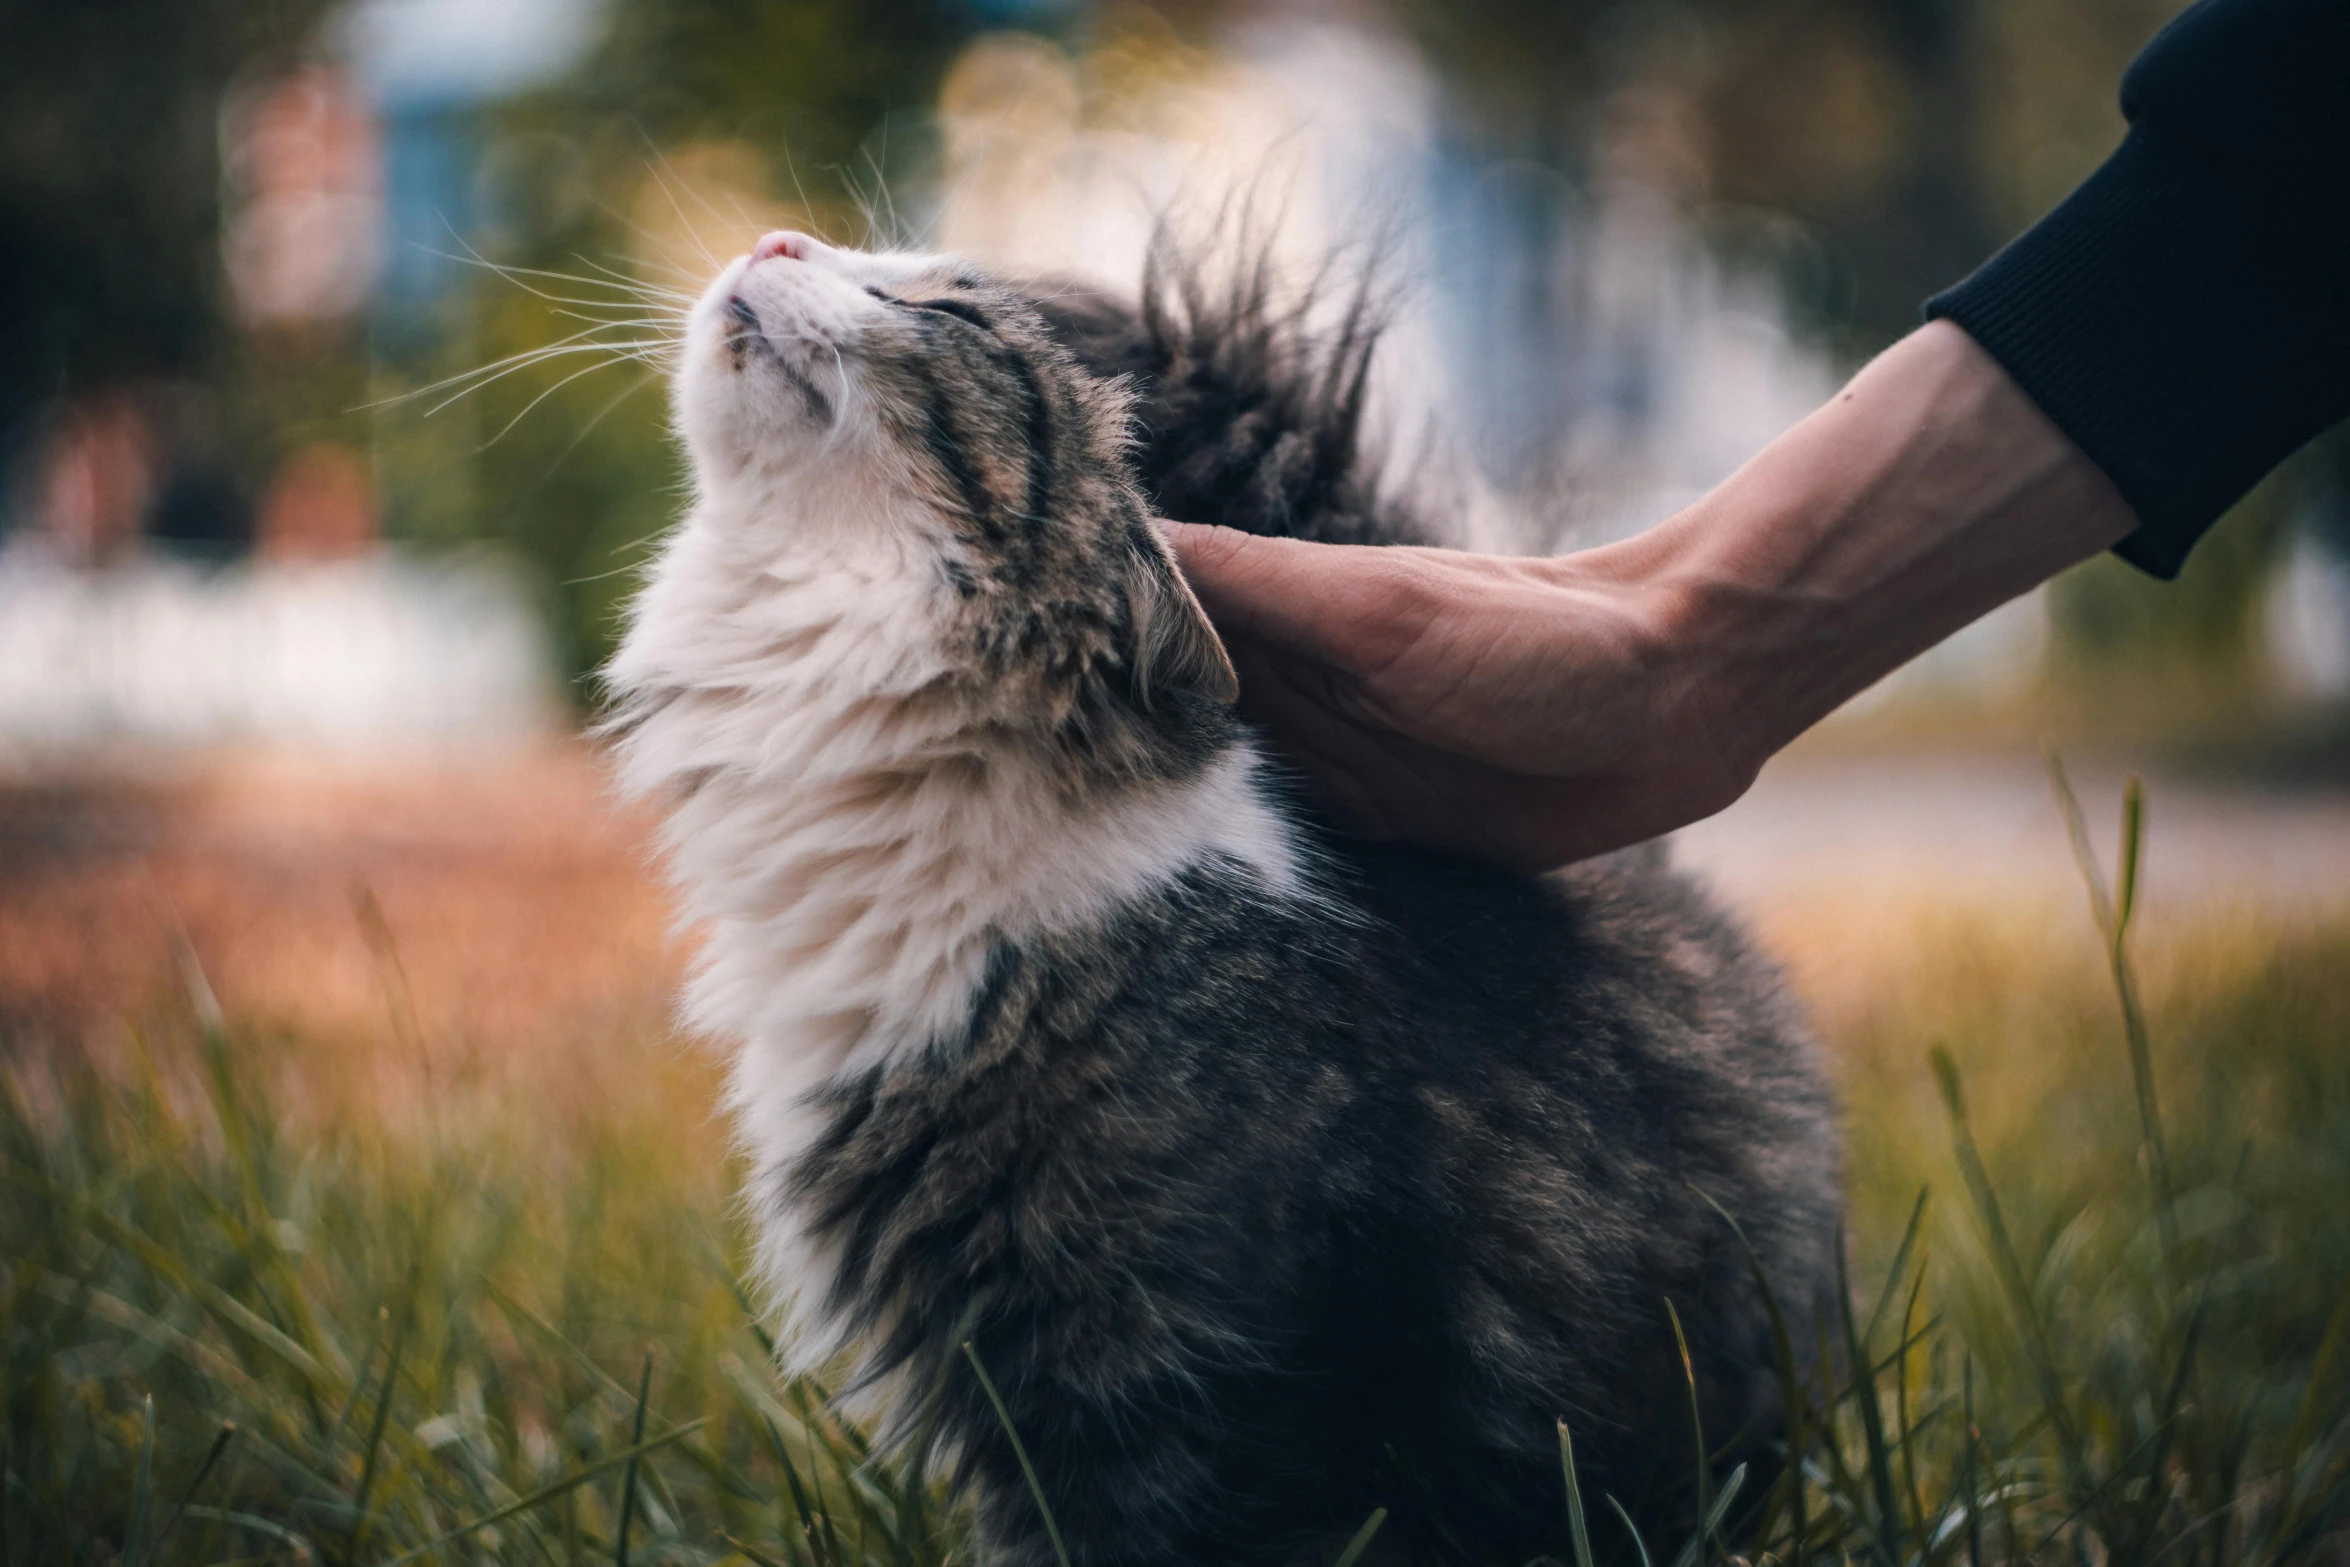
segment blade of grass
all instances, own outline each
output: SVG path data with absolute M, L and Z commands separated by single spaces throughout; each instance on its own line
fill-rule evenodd
M 1858 1382 L 1838 1388 L 1834 1370 L 1835 1352 L 1832 1345 L 1831 1311 L 1822 1311 L 1815 1319 L 1815 1372 L 1820 1388 L 1832 1390 L 1820 1418 L 1820 1439 L 1817 1449 L 1827 1474 L 1816 1483 L 1833 1508 L 1867 1532 L 1872 1510 L 1867 1487 L 1848 1463 L 1837 1424 L 1838 1412 L 1845 1401 L 1858 1396 Z M 1831 1542 L 1840 1560 L 1850 1556 L 1841 1541 Z
M 310 1384 L 333 1385 L 338 1379 L 302 1345 L 184 1264 L 173 1252 L 82 1195 L 58 1186 L 41 1173 L 11 1162 L 0 1166 L 0 1174 L 44 1199 L 73 1209 L 91 1228 L 96 1229 L 202 1304 L 218 1319 L 269 1351 Z
M 1353 1567 L 1372 1542 L 1389 1515 L 1384 1507 L 1374 1510 L 1358 1529 L 1335 1561 L 1332 1567 Z
M 2162 1477 L 2178 1428 L 2179 1418 L 2196 1361 L 2202 1327 L 2209 1301 L 2211 1280 L 2207 1277 L 2185 1332 L 2177 1360 L 2167 1385 L 2154 1435 L 2155 1443 L 2145 1462 L 2146 1494 L 2131 1520 L 2124 1548 L 2127 1557 L 2142 1556 L 2153 1550 L 2157 1529 L 2172 1499 Z
M 766 1432 L 773 1456 L 781 1470 L 801 1540 L 811 1557 L 821 1564 L 829 1563 L 822 1540 L 815 1535 L 817 1508 L 811 1502 L 799 1468 L 789 1452 L 788 1442 L 776 1419 L 780 1413 L 801 1430 L 813 1463 L 816 1452 L 816 1438 L 803 1420 L 774 1401 L 739 1367 L 729 1366 L 728 1375 L 734 1380 L 738 1393 L 758 1416 L 761 1428 Z M 791 1538 L 787 1527 L 783 1537 Z
M 625 1407 L 629 1397 L 627 1389 L 608 1373 L 589 1355 L 554 1325 L 491 1280 L 483 1280 L 484 1295 L 509 1318 L 520 1322 L 561 1352 L 573 1367 L 583 1372 L 589 1380 Z
M 381 1563 L 379 1567 L 400 1567 L 570 1491 L 612 1469 L 632 1463 L 710 1424 L 712 1417 L 703 1417 L 584 1467 L 535 1490 L 517 1500 Z
M 1884 1567 L 1901 1567 L 1903 1555 L 1898 1536 L 1899 1518 L 1874 1369 L 1854 1318 L 1843 1234 L 1840 1227 L 1836 1243 L 1836 1268 L 1838 1316 L 1844 1334 L 1856 1409 L 1861 1419 L 1874 1524 L 1872 1543 Z
M 1929 1538 L 1922 1495 L 1919 1486 L 1915 1448 L 1915 1429 L 1911 1417 L 1907 1372 L 1911 1341 L 1910 1332 L 1925 1279 L 1925 1265 L 1921 1261 L 1911 1288 L 1902 1321 L 1902 1346 L 1897 1356 L 1894 1372 L 1897 1444 L 1901 1459 L 1905 1498 L 1909 1507 L 1910 1537 L 1922 1546 Z
M 2231 1525 L 2237 1511 L 2236 1504 L 2245 1500 L 2238 1486 L 2243 1461 L 2249 1444 L 2248 1423 L 2240 1422 L 2233 1433 L 2222 1443 L 2222 1454 L 2217 1467 L 2216 1494 L 2228 1500 L 2230 1504 L 2217 1509 L 2218 1516 L 2213 1527 L 2210 1560 L 2218 1567 L 2230 1561 Z M 2279 1559 L 2274 1551 L 2265 1551 L 2253 1559 L 2271 1561 Z
M 2038 1386 L 2042 1408 L 2056 1434 L 2067 1469 L 2068 1485 L 2076 1496 L 2088 1490 L 2088 1468 L 2080 1435 L 2066 1399 L 2051 1336 L 2009 1231 L 1974 1137 L 1957 1068 L 1946 1048 L 1936 1045 L 1928 1056 L 1953 1129 L 1954 1148 L 1969 1195 L 1986 1229 L 1995 1271 L 2024 1335 L 2025 1346 Z
M 371 1336 L 351 1383 L 349 1392 L 334 1420 L 321 1437 L 317 1445 L 323 1450 L 330 1448 L 341 1439 L 343 1433 L 359 1409 L 370 1382 L 378 1349 L 384 1347 L 384 1340 L 391 1328 L 389 1307 L 379 1307 L 377 1315 L 377 1329 Z
M 841 1544 L 835 1522 L 834 1511 L 824 1489 L 823 1469 L 818 1457 L 814 1421 L 803 1421 L 803 1433 L 808 1446 L 808 1473 L 815 1492 L 816 1510 L 812 1516 L 810 1538 L 812 1551 L 819 1545 L 817 1530 L 821 1532 L 821 1555 L 826 1564 L 838 1564 L 843 1560 Z
M 296 1561 L 309 1561 L 314 1554 L 311 1541 L 304 1535 L 271 1520 L 248 1512 L 208 1507 L 190 1507 L 190 1516 L 222 1523 L 281 1542 Z
M 1682 1366 L 1690 1404 L 1695 1455 L 1698 1513 L 1701 1519 L 1709 1515 L 1712 1509 L 1712 1487 L 1710 1455 L 1704 1439 L 1701 1405 L 1692 1360 L 1685 1335 L 1674 1304 L 1668 1296 L 1665 1304 Z
M 2073 1506 L 2024 1556 L 2024 1560 L 2037 1560 L 2043 1551 L 2068 1527 L 2104 1498 L 2136 1468 L 2138 1461 L 2153 1449 L 2163 1434 L 2159 1430 L 2147 1437 L 2122 1460 L 2112 1471 Z
M 2026 1559 L 2022 1552 L 2019 1533 L 2014 1510 L 2015 1486 L 2004 1484 L 1997 1487 L 1993 1493 L 1999 1503 L 2003 1536 L 2006 1548 L 2006 1562 L 2021 1563 Z
M 820 1567 L 832 1567 L 832 1558 L 828 1544 L 820 1531 L 823 1524 L 820 1508 L 811 1502 L 806 1488 L 803 1484 L 798 1465 L 791 1463 L 787 1453 L 783 1460 L 787 1488 L 791 1496 L 798 1532 L 798 1539 L 808 1558 Z
M 2080 805 L 2059 757 L 2052 751 L 2048 759 L 2052 787 L 2064 817 L 2077 865 L 2090 894 L 2093 915 L 2105 941 L 2110 974 L 2120 1008 L 2144 1143 L 2147 1150 L 2165 1260 L 2175 1279 L 2179 1263 L 2175 1188 L 2159 1107 L 2151 1058 L 2150 1035 L 2137 989 L 2127 941 L 2129 917 L 2135 905 L 2143 836 L 2143 790 L 2135 776 L 2125 785 L 2120 859 L 2125 886 L 2120 900 L 2109 897 Z
M 1595 1567 L 1588 1531 L 1584 1503 L 1580 1489 L 1569 1427 L 1563 1418 L 1558 1421 L 1558 1432 L 1567 1508 L 1567 1518 L 1576 1567 Z
M 1698 1189 L 1697 1194 L 1723 1218 L 1743 1251 L 1771 1330 L 1775 1366 L 1780 1386 L 1787 1460 L 1782 1471 L 1783 1486 L 1775 1484 L 1755 1528 L 1758 1545 L 1767 1540 L 1781 1489 L 1786 1493 L 1792 1518 L 1788 1567 L 1808 1567 L 1808 1533 L 1803 1458 L 1809 1444 L 1807 1423 L 1810 1401 L 1800 1379 L 1785 1318 L 1759 1258 L 1737 1220 L 1711 1196 Z
M 1981 1438 L 1975 1419 L 1972 1350 L 1965 1353 L 1962 1378 L 1965 1426 L 1965 1445 L 1960 1492 L 1966 1515 L 1968 1559 L 1969 1567 L 1981 1567 L 1980 1499 L 1976 1493 L 1976 1478 Z
M 259 1121 L 238 1086 L 224 1019 L 193 947 L 183 934 L 179 940 L 182 974 L 198 1019 L 207 1093 L 249 1217 L 238 1225 L 238 1237 L 257 1275 L 277 1286 L 272 1293 L 290 1319 L 290 1334 L 310 1356 L 331 1369 L 337 1382 L 348 1385 L 353 1375 L 345 1354 L 323 1327 L 274 1232 L 265 1194 L 260 1153 L 254 1134 Z M 316 1427 L 323 1420 L 316 1387 L 304 1387 Z M 210 1195 L 201 1186 L 194 1188 L 200 1195 Z
M 829 1412 L 834 1408 L 833 1396 L 820 1380 L 812 1375 L 801 1375 L 793 1380 L 790 1386 L 801 1401 L 804 1414 L 812 1424 L 817 1410 L 825 1411 L 830 1422 Z M 874 1455 L 870 1441 L 853 1423 L 832 1421 L 837 1428 L 837 1436 L 864 1461 Z
M 1012 1421 L 1008 1408 L 977 1354 L 971 1341 L 965 1340 L 961 1346 L 965 1358 L 969 1361 L 1001 1423 L 1025 1478 L 1061 1567 L 1070 1567 L 1070 1559 L 1055 1519 L 1025 1447 Z
M 2135 907 L 2142 847 L 2144 808 L 2142 779 L 2133 774 L 2125 781 L 2114 908 L 2114 929 L 2117 942 L 2126 937 Z
M 144 1556 L 146 1526 L 151 1507 L 155 1438 L 154 1396 L 150 1393 L 143 1397 L 141 1405 L 141 1441 L 130 1514 L 126 1528 L 123 1561 L 124 1567 L 138 1567 Z
M 1747 1466 L 1742 1463 L 1734 1469 L 1702 1518 L 1698 1529 L 1676 1557 L 1672 1567 L 1697 1567 L 1702 1558 L 1705 1544 L 1708 1539 L 1718 1540 L 1720 1525 L 1742 1487 L 1748 1471 Z
M 622 1500 L 615 1545 L 615 1567 L 629 1567 L 629 1537 L 636 1510 L 639 1457 L 632 1456 L 626 1465 L 622 1486 Z M 636 1398 L 631 1441 L 632 1448 L 641 1447 L 654 1360 L 652 1352 L 648 1351 L 645 1357 Z
M 1872 1346 L 1891 1302 L 1898 1292 L 1901 1281 L 1908 1275 L 1910 1262 L 1929 1205 L 1930 1188 L 1921 1188 L 1911 1210 L 1910 1216 L 1868 1322 L 1861 1335 L 1863 1344 Z
M 2318 1544 L 2350 1515 L 2350 1471 L 2346 1471 L 2323 1493 L 2319 1502 L 2295 1529 L 2281 1538 L 2268 1560 L 2277 1564 L 2290 1563 Z
M 2336 1303 L 2310 1367 L 2309 1376 L 2282 1451 L 2294 1454 L 2311 1452 L 2321 1400 L 2332 1386 L 2334 1369 L 2350 1318 L 2350 1292 L 2346 1292 Z M 2275 1536 L 2280 1539 L 2290 1534 L 2298 1525 L 2302 1509 L 2299 1497 L 2288 1495 L 2289 1506 L 2280 1514 Z
M 411 1269 L 408 1301 L 404 1304 L 393 1335 L 363 1461 L 360 1481 L 354 1503 L 354 1518 L 345 1553 L 348 1558 L 356 1562 L 371 1521 L 371 1500 L 378 1464 L 408 1330 L 413 1317 L 413 1298 L 417 1274 Z
M 783 1564 L 765 1555 L 731 1534 L 720 1536 L 730 1548 L 753 1563 L 755 1567 L 785 1567 Z
M 1650 1555 L 1637 1526 L 1622 1504 L 1611 1494 L 1604 1499 L 1622 1521 L 1634 1545 L 1640 1567 L 1653 1567 Z
M 236 1423 L 224 1421 L 157 1539 L 156 1552 L 160 1559 L 162 1550 L 203 1485 L 238 1432 Z
M 70 1280 L 31 1263 L 20 1268 L 20 1288 L 71 1306 L 99 1320 L 159 1343 L 190 1369 L 213 1381 L 223 1390 L 250 1403 L 267 1400 L 259 1385 L 224 1353 L 132 1305 L 85 1282 Z
M 2091 842 L 2084 814 L 2060 754 L 2051 748 L 2044 757 L 2054 797 L 2064 819 L 2071 848 L 2091 902 L 2093 919 L 2110 942 L 2116 924 L 2113 905 L 2100 863 Z

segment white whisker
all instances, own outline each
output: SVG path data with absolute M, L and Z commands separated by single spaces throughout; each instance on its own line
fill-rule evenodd
M 682 265 L 657 235 L 619 209 L 607 202 L 592 199 L 592 203 L 598 211 L 609 217 L 658 254 L 654 259 L 671 274 L 690 283 L 706 277 L 708 273 Z
M 608 401 L 586 421 L 549 467 L 542 479 L 552 479 L 554 475 L 602 421 L 629 398 L 649 385 L 657 384 L 660 378 L 657 374 L 649 372 L 641 376 Z
M 418 387 L 367 406 L 377 406 L 420 398 L 476 378 L 485 377 L 559 353 L 586 347 L 614 347 L 625 346 L 595 339 L 595 333 L 605 328 L 597 326 L 574 332 L 552 343 L 539 345 Z
M 471 384 L 460 387 L 449 396 L 425 411 L 424 417 L 430 417 L 468 396 L 522 369 L 557 358 L 584 353 L 598 354 L 603 356 L 560 383 L 605 366 L 634 359 L 652 362 L 645 350 L 668 348 L 668 343 L 584 344 L 548 350 Z
M 637 306 L 656 301 L 682 303 L 690 301 L 691 296 L 677 290 L 640 288 L 617 282 L 535 268 L 515 267 L 487 260 L 476 253 L 463 255 L 427 250 L 430 255 L 488 270 L 533 296 L 549 302 L 593 308 L 619 308 Z M 623 299 L 582 299 L 541 289 L 524 279 L 536 277 L 584 287 L 608 289 L 631 296 Z
M 606 274 L 612 281 L 602 285 L 625 289 L 648 296 L 688 303 L 695 297 L 692 292 L 633 279 L 574 251 L 573 258 L 594 271 Z M 581 277 L 574 280 L 582 282 L 601 282 L 601 280 Z M 557 277 L 566 274 L 549 274 Z
M 704 259 L 711 271 L 719 270 L 723 264 L 710 250 L 659 168 L 647 168 L 678 218 L 686 237 L 701 251 Z M 653 152 L 662 168 L 672 167 L 656 145 Z
M 484 443 L 481 449 L 485 450 L 505 436 L 542 402 L 573 382 L 606 366 L 632 360 L 650 363 L 643 355 L 632 354 L 585 366 L 565 376 L 542 391 L 521 409 Z

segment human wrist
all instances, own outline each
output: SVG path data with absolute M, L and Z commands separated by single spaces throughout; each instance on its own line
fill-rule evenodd
M 2111 484 L 1974 342 L 1949 323 L 1935 323 L 1899 343 L 1861 372 L 1836 399 L 1790 431 L 1700 502 L 1622 547 L 1646 580 L 1645 594 L 1675 651 L 1667 657 L 1688 724 L 1741 766 L 1759 763 L 1858 691 L 1980 615 L 2128 534 L 2137 520 Z
M 1742 789 L 1770 752 L 1754 725 L 1739 720 L 1754 710 L 1734 698 L 1746 660 L 1735 651 L 1761 641 L 1779 617 L 1762 613 L 1751 594 L 1708 563 L 1709 544 L 1700 531 L 1678 516 L 1639 535 L 1541 563 L 1559 596 L 1557 615 L 1578 625 L 1578 641 L 1596 629 L 1610 651 L 1610 707 L 1647 748 L 1670 751 L 1681 765 L 1699 764 Z

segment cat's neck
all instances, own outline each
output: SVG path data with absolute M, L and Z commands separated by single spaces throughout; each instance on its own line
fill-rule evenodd
M 739 1070 L 808 1086 L 949 1037 L 964 1020 L 994 944 L 1048 930 L 1082 929 L 1193 867 L 1222 861 L 1282 897 L 1302 890 L 1290 829 L 1261 786 L 1254 748 L 1238 740 L 1181 775 L 1080 790 L 1020 732 L 969 711 L 955 695 L 959 676 L 933 638 L 936 584 L 878 554 L 860 562 L 793 555 L 750 569 L 689 527 L 658 567 L 610 675 L 619 701 L 617 756 L 624 789 L 672 800 L 665 841 L 685 918 L 707 925 L 706 948 L 685 1004 L 691 1026 L 751 1047 Z

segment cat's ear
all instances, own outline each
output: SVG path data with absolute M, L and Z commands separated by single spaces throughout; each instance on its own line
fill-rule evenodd
M 1240 685 L 1229 655 L 1195 594 L 1182 576 L 1171 549 L 1155 528 L 1145 524 L 1138 529 L 1137 560 L 1130 597 L 1136 646 L 1134 663 L 1137 690 L 1146 703 L 1159 693 L 1190 692 L 1227 706 L 1237 700 Z

